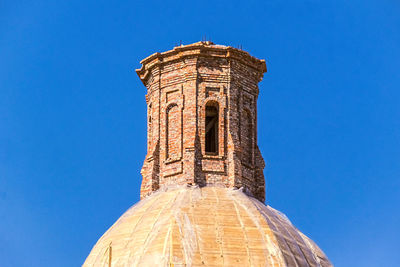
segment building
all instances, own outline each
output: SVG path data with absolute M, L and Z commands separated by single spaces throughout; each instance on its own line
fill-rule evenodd
M 156 53 L 141 61 L 142 67 L 136 71 L 148 91 L 146 98 L 148 110 L 148 150 L 142 170 L 141 201 L 129 209 L 99 240 L 82 266 L 286 266 L 333 266 L 315 243 L 295 228 L 282 213 L 264 204 L 265 196 L 265 185 L 263 171 L 265 165 L 257 144 L 257 112 L 258 84 L 266 71 L 265 61 L 252 57 L 245 51 L 208 42 L 200 42 L 189 45 L 182 45 L 163 53 Z

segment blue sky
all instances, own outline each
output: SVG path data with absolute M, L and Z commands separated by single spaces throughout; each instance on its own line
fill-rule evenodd
M 400 194 L 400 5 L 398 1 L 373 0 L 225 1 L 39 1 L 0 1 L 0 257 L 2 266 L 80 266 L 97 240 L 120 215 L 139 199 L 140 171 L 146 151 L 146 122 L 145 89 L 134 71 L 139 66 L 139 61 L 150 54 L 171 49 L 182 40 L 184 44 L 200 41 L 205 34 L 215 43 L 242 47 L 258 58 L 266 59 L 268 71 L 260 85 L 258 124 L 259 145 L 266 162 L 267 203 L 286 214 L 298 228 L 317 242 L 336 266 L 398 266 L 400 259 L 400 216 L 399 212 Z

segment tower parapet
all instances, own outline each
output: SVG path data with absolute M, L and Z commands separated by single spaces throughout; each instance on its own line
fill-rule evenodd
M 141 173 L 143 178 L 141 189 L 141 199 L 160 188 L 172 185 L 196 185 L 203 186 L 211 184 L 238 188 L 243 187 L 245 191 L 261 201 L 265 201 L 265 184 L 263 170 L 265 165 L 257 144 L 257 111 L 258 85 L 266 71 L 265 61 L 252 57 L 245 51 L 226 46 L 216 45 L 211 42 L 199 42 L 193 44 L 176 47 L 172 50 L 162 53 L 156 53 L 141 61 L 142 67 L 136 71 L 147 90 L 146 100 L 148 109 L 147 114 L 148 132 L 147 153 Z

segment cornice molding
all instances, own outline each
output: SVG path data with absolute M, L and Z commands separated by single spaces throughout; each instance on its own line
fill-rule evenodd
M 144 85 L 149 74 L 154 67 L 158 66 L 160 67 L 168 63 L 175 61 L 182 60 L 188 57 L 209 57 L 233 59 L 261 73 L 260 81 L 262 78 L 262 74 L 268 71 L 265 60 L 261 60 L 251 56 L 248 52 L 228 46 L 216 45 L 211 42 L 198 42 L 192 44 L 179 46 L 175 47 L 171 50 L 161 53 L 155 53 L 144 59 L 140 63 L 142 64 L 141 68 L 136 70 L 136 72 Z

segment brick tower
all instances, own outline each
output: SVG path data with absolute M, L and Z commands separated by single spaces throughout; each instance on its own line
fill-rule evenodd
M 147 104 L 148 132 L 147 153 L 141 173 L 143 177 L 141 192 L 141 199 L 162 187 L 178 185 L 221 185 L 225 187 L 242 188 L 262 202 L 265 198 L 265 185 L 263 171 L 265 165 L 257 144 L 257 111 L 258 85 L 266 71 L 265 61 L 252 57 L 245 51 L 226 46 L 216 45 L 208 41 L 176 47 L 172 50 L 162 53 L 156 53 L 141 61 L 142 67 L 136 71 L 147 90 L 146 100 Z
M 94 246 L 82 267 L 168 266 L 220 266 L 333 267 L 328 258 L 314 242 L 292 225 L 284 214 L 263 203 L 265 196 L 265 186 L 263 174 L 264 162 L 257 145 L 257 108 L 258 84 L 266 70 L 265 61 L 257 59 L 241 50 L 208 42 L 200 42 L 189 45 L 180 46 L 166 52 L 153 54 L 142 61 L 142 67 L 137 72 L 148 91 L 146 98 L 148 109 L 148 150 L 142 170 L 141 200 L 126 211 L 103 235 Z

